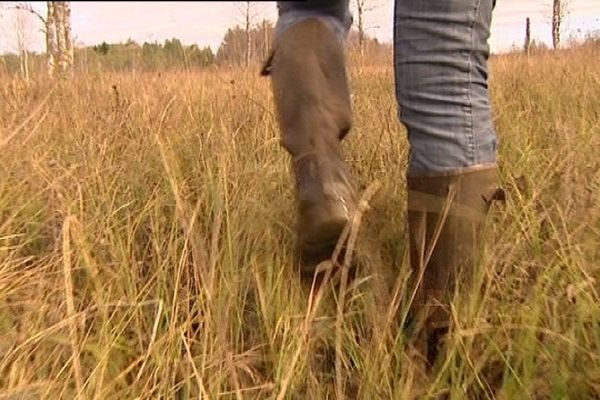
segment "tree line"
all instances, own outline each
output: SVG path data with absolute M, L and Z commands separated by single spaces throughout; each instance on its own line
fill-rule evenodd
M 131 39 L 120 43 L 110 43 L 104 42 L 91 46 L 77 46 L 71 49 L 72 54 L 64 62 L 64 56 L 28 53 L 22 54 L 7 54 L 0 56 L 0 67 L 11 73 L 19 73 L 24 59 L 33 73 L 40 73 L 45 69 L 52 68 L 53 73 L 58 63 L 61 71 L 72 67 L 77 70 L 96 69 L 114 71 L 136 70 L 145 71 L 184 68 L 200 69 L 210 67 L 251 66 L 258 67 L 268 56 L 271 50 L 274 31 L 274 24 L 268 20 L 263 20 L 253 25 L 248 31 L 244 26 L 236 25 L 226 31 L 215 53 L 209 46 L 201 47 L 195 44 L 185 45 L 177 38 L 167 39 L 162 42 L 147 42 L 139 43 Z M 371 59 L 391 54 L 390 44 L 381 44 L 376 40 L 352 30 L 348 42 L 351 49 L 361 46 Z
M 256 66 L 268 57 L 273 39 L 274 27 L 272 22 L 264 19 L 257 22 L 250 2 L 237 2 L 239 12 L 244 16 L 238 25 L 233 26 L 226 31 L 216 53 L 209 46 L 201 47 L 195 44 L 185 45 L 177 38 L 168 39 L 163 42 L 150 42 L 138 43 L 131 39 L 123 43 L 102 43 L 91 46 L 74 47 L 71 32 L 71 18 L 70 1 L 48 1 L 44 15 L 36 11 L 29 2 L 13 2 L 13 9 L 32 16 L 42 22 L 42 30 L 45 36 L 46 52 L 42 54 L 34 54 L 28 51 L 24 38 L 25 25 L 16 23 L 19 53 L 0 56 L 0 67 L 10 73 L 19 73 L 26 79 L 30 76 L 30 70 L 37 74 L 41 73 L 45 69 L 48 75 L 63 74 L 70 70 L 73 66 L 78 69 L 95 68 L 106 70 L 159 70 L 173 68 L 205 68 L 213 66 Z M 354 0 L 357 16 L 355 25 L 350 33 L 348 42 L 351 58 L 374 64 L 388 62 L 392 52 L 390 44 L 382 44 L 367 35 L 367 30 L 373 28 L 365 23 L 365 14 L 374 10 L 378 6 L 377 0 Z M 567 0 L 553 0 L 552 25 L 553 47 L 558 48 L 560 41 L 561 24 L 567 12 Z M 546 45 L 531 38 L 529 18 L 527 18 L 523 50 L 528 54 L 533 51 L 546 50 Z

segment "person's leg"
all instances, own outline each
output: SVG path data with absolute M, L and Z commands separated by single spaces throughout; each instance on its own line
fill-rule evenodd
M 351 128 L 352 118 L 350 94 L 345 65 L 344 42 L 351 23 L 347 1 L 319 1 L 309 0 L 302 2 L 278 2 L 279 16 L 276 26 L 273 50 L 262 71 L 262 75 L 270 75 L 282 144 L 291 157 L 292 169 L 295 180 L 298 211 L 297 231 L 300 254 L 302 285 L 306 291 L 310 292 L 318 263 L 331 257 L 336 244 L 355 207 L 355 196 L 350 172 L 343 155 L 341 141 Z M 326 383 L 333 370 L 334 347 L 331 342 L 332 335 L 328 317 L 324 318 L 312 329 L 308 355 L 311 372 L 322 376 L 320 381 Z M 326 296 L 320 307 L 322 315 L 330 315 L 333 298 Z M 325 274 L 320 274 L 316 277 L 319 284 Z M 302 395 L 310 397 L 310 392 Z
M 407 127 L 410 151 L 407 175 L 408 197 L 408 220 L 411 264 L 416 281 L 419 286 L 413 309 L 423 323 L 423 335 L 428 342 L 428 362 L 434 361 L 440 336 L 450 325 L 449 301 L 457 285 L 463 292 L 468 286 L 480 248 L 483 225 L 490 203 L 499 195 L 496 158 L 497 137 L 493 126 L 488 89 L 487 61 L 489 54 L 488 40 L 493 6 L 492 0 L 395 0 L 394 38 L 396 90 L 401 122 Z
M 351 22 L 347 1 L 328 1 L 325 6 L 320 2 L 282 2 L 278 4 L 280 13 L 276 28 L 273 54 L 262 72 L 271 76 L 275 103 L 282 139 L 282 144 L 292 157 L 292 162 L 296 183 L 296 194 L 299 209 L 298 232 L 302 261 L 306 273 L 311 279 L 315 266 L 321 261 L 330 257 L 337 241 L 355 206 L 354 192 L 348 167 L 344 160 L 340 142 L 350 129 L 352 116 L 349 91 L 345 66 L 344 41 Z

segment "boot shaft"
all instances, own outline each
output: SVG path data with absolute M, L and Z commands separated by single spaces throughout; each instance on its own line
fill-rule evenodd
M 297 232 L 300 245 L 301 261 L 309 270 L 321 261 L 330 257 L 340 235 L 354 208 L 354 191 L 348 166 L 344 160 L 341 141 L 350 129 L 352 114 L 343 45 L 332 30 L 319 18 L 308 18 L 291 26 L 278 35 L 268 67 L 264 69 L 271 77 L 274 98 L 283 146 L 292 157 L 292 168 L 295 179 L 298 210 Z
M 416 341 L 427 360 L 430 369 L 437 358 L 442 343 L 451 323 L 450 302 L 457 288 L 462 295 L 468 295 L 473 289 L 473 280 L 480 253 L 484 245 L 483 236 L 487 214 L 493 200 L 503 200 L 503 192 L 498 188 L 497 167 L 454 175 L 430 177 L 409 177 L 407 182 L 408 186 L 408 210 L 407 214 L 409 233 L 410 260 L 417 287 L 416 296 L 411 306 L 411 318 L 416 325 Z
M 479 252 L 482 232 L 487 213 L 492 201 L 498 198 L 498 190 L 497 167 L 455 175 L 431 177 L 409 177 L 407 182 L 408 188 L 408 218 L 411 255 L 411 266 L 415 272 L 424 270 L 427 277 L 423 282 L 424 287 L 439 291 L 446 291 L 453 288 L 447 285 L 461 272 L 468 277 Z
M 275 43 L 269 74 L 271 75 L 274 98 L 279 122 L 283 147 L 295 158 L 311 152 L 317 152 L 327 154 L 341 154 L 340 141 L 350 130 L 352 122 L 352 114 L 348 81 L 346 75 L 345 58 L 343 46 L 328 27 L 317 18 L 310 18 L 296 24 L 284 31 Z

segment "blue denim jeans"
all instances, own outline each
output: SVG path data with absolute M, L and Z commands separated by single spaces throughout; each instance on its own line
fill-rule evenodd
M 289 27 L 308 18 L 318 18 L 326 24 L 342 42 L 346 39 L 349 30 L 352 24 L 352 15 L 348 8 L 343 15 L 334 16 L 330 14 L 326 14 L 318 10 L 295 9 L 289 4 L 287 4 L 288 9 L 280 13 L 275 28 L 275 38 L 276 38 Z
M 496 166 L 497 138 L 493 124 L 488 88 L 488 75 L 487 60 L 489 56 L 488 41 L 494 0 L 396 0 L 394 16 L 394 58 L 396 95 L 399 107 L 399 119 L 407 127 L 410 150 L 408 176 L 434 176 L 460 173 L 471 170 L 490 168 Z M 320 14 L 319 10 L 295 9 L 286 4 L 285 10 L 281 9 L 276 28 L 276 33 L 301 20 L 317 16 L 325 21 L 342 40 L 350 27 L 352 19 L 349 10 L 338 15 Z

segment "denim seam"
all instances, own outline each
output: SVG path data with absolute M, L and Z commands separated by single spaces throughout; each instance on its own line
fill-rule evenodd
M 468 103 L 467 126 L 466 133 L 468 144 L 468 154 L 471 164 L 476 164 L 480 161 L 476 157 L 476 140 L 474 132 L 473 104 L 471 90 L 472 92 L 473 80 L 473 54 L 475 50 L 475 26 L 481 3 L 481 0 L 475 2 L 473 20 L 470 27 L 470 40 L 471 38 L 470 48 L 468 56 L 468 75 L 467 98 Z

